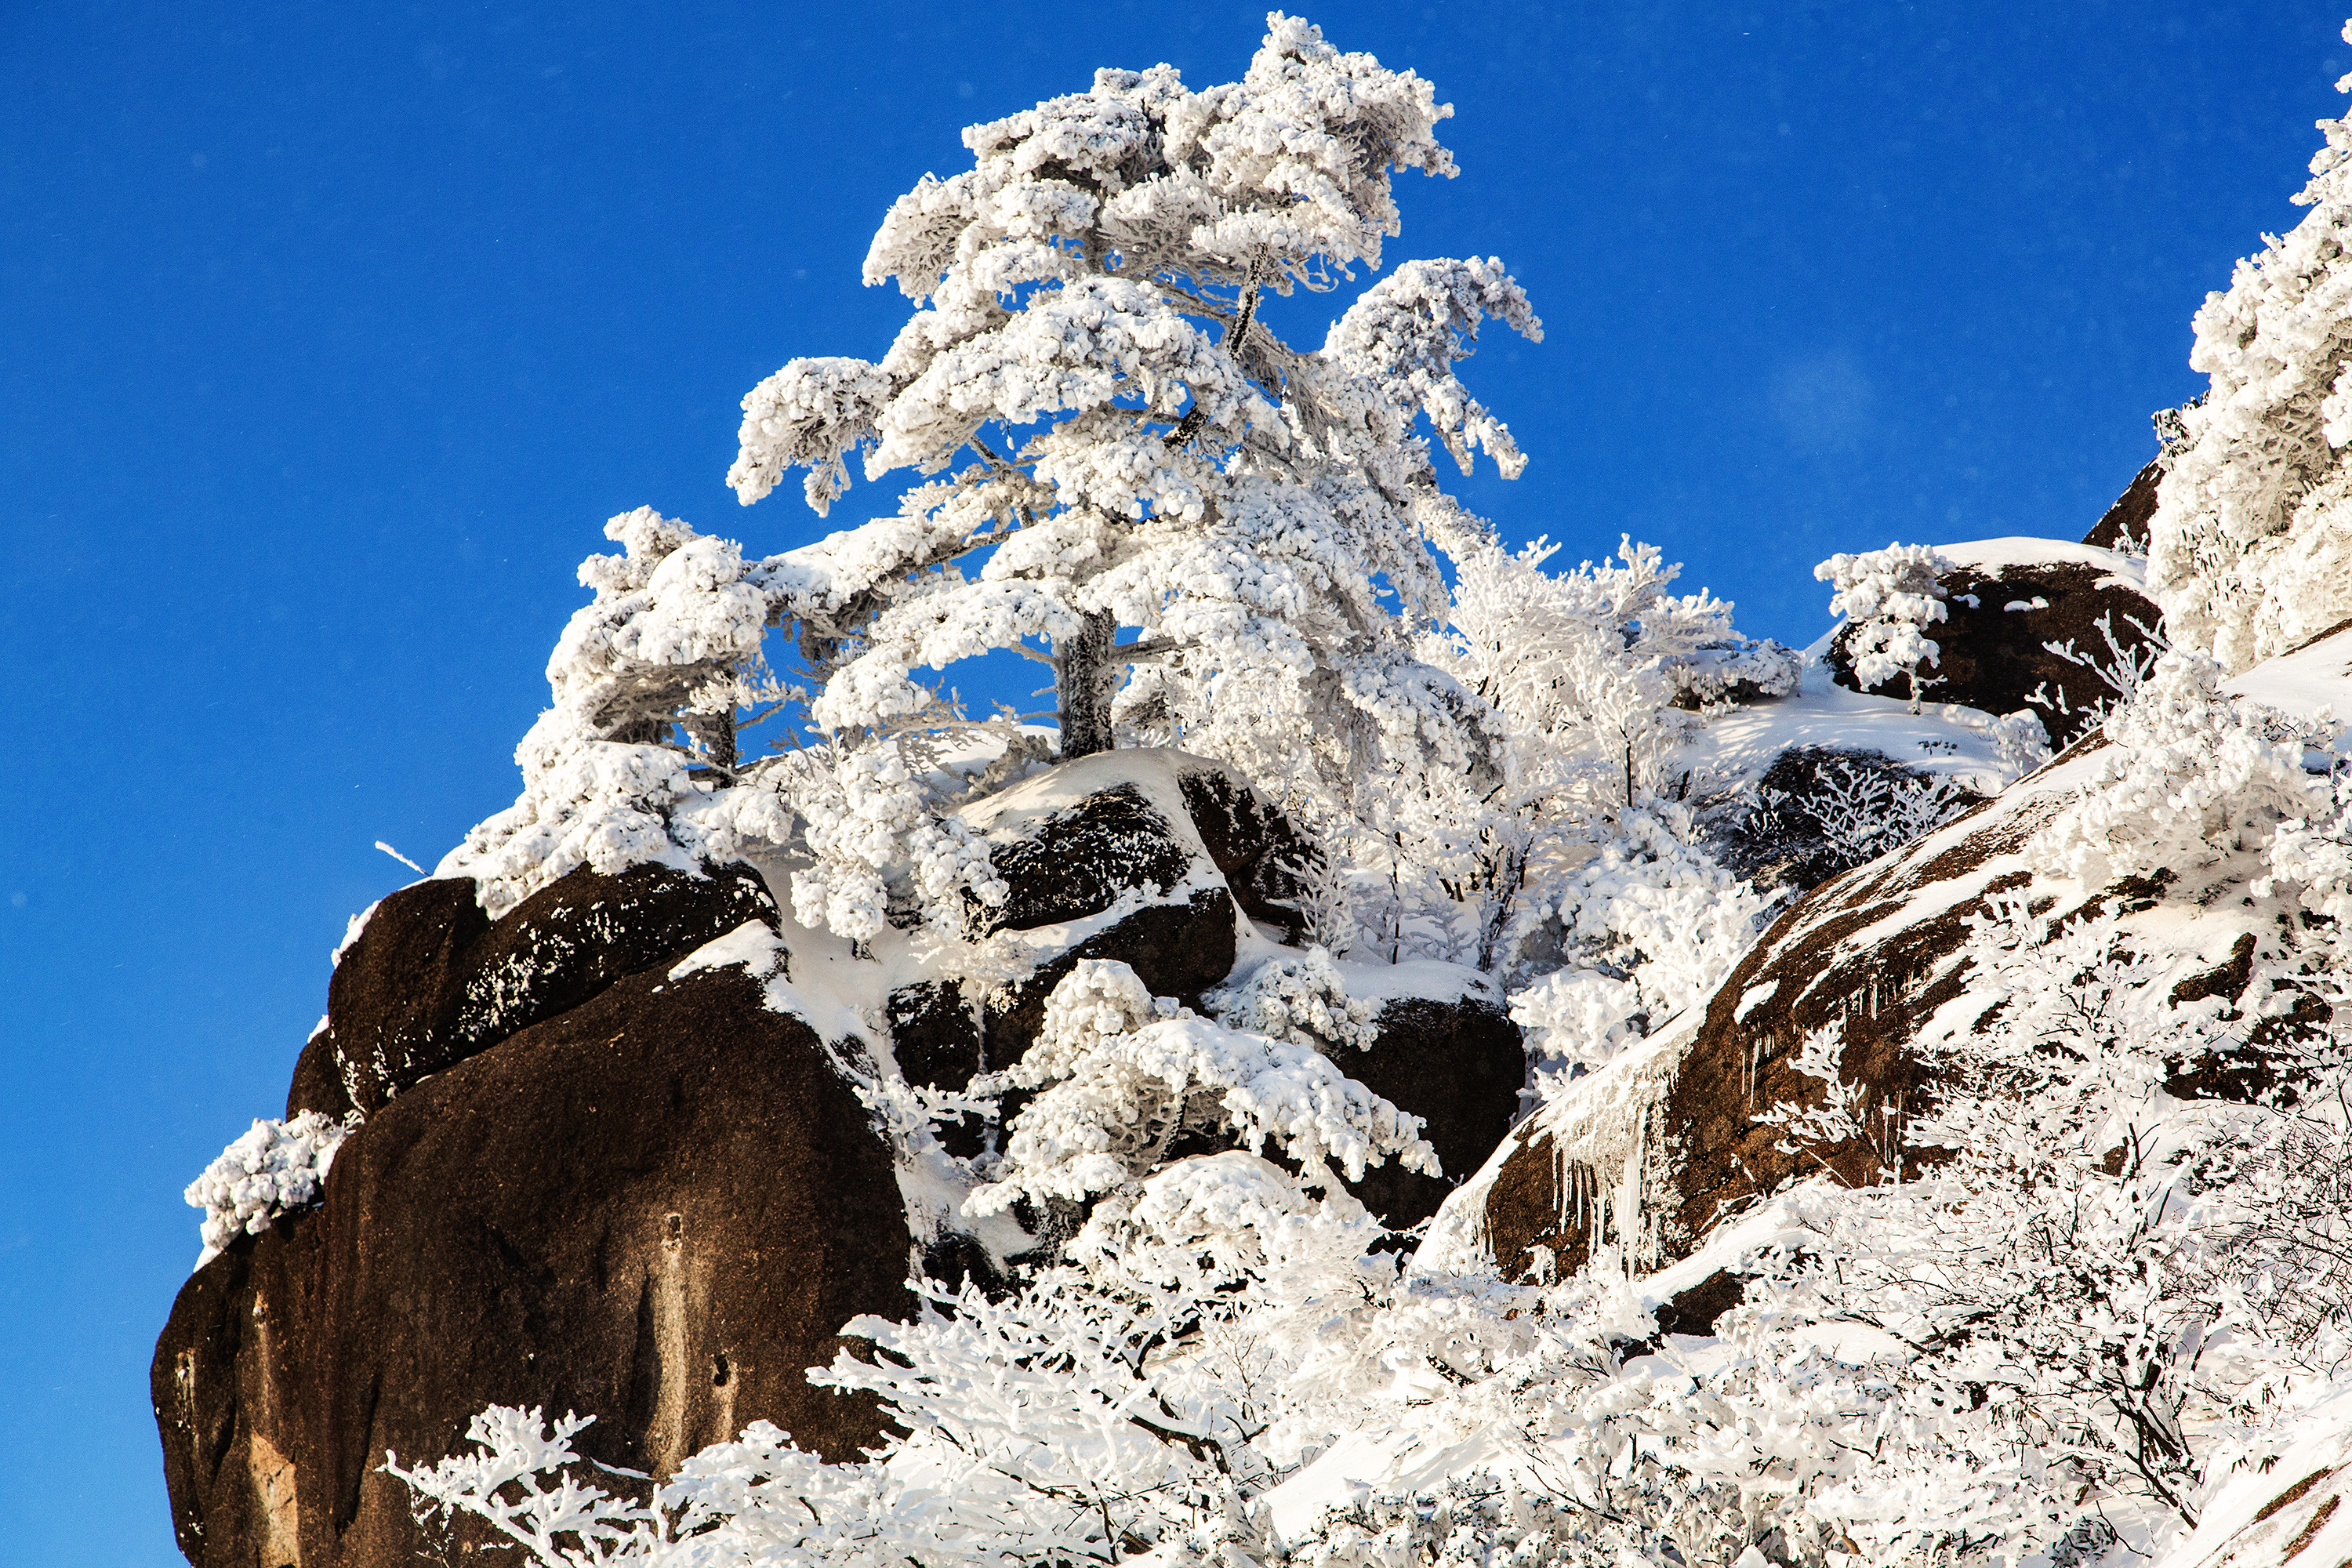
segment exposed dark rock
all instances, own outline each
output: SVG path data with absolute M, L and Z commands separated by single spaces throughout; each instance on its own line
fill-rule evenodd
M 1694 1286 L 1674 1296 L 1659 1306 L 1654 1313 L 1659 1334 L 1711 1335 L 1722 1315 L 1743 1302 L 1746 1281 L 1727 1270 L 1718 1269 Z
M 1853 793 L 1875 782 L 1891 792 L 1916 793 L 1931 786 L 1930 779 L 1879 752 L 1798 745 L 1780 753 L 1757 783 L 1754 794 L 1743 793 L 1703 818 L 1702 832 L 1708 848 L 1726 867 L 1763 887 L 1807 891 L 1837 874 L 1900 844 L 1898 839 L 1870 847 L 1859 858 L 1852 843 L 1832 837 L 1825 822 L 1836 791 Z M 1953 815 L 1983 798 L 1958 789 L 1948 796 Z
M 258 1237 L 243 1237 L 194 1274 L 182 1289 L 156 1349 L 150 1379 L 178 1547 L 197 1568 L 303 1563 L 301 1508 L 304 1470 L 302 1352 L 320 1280 L 319 1210 L 289 1215 Z
M 354 1107 L 371 1112 L 413 1084 L 533 1024 L 577 1005 L 622 977 L 670 963 L 751 919 L 776 922 L 776 907 L 755 872 L 738 865 L 698 878 L 663 866 L 640 866 L 613 876 L 579 869 L 540 890 L 492 925 L 476 909 L 470 879 L 421 882 L 385 898 L 338 964 L 330 987 L 329 1028 L 306 1047 L 289 1091 L 288 1115 L 312 1109 L 337 1117 Z
M 2081 542 L 2085 544 L 2110 550 L 2123 548 L 2127 541 L 2144 548 L 2149 537 L 2149 524 L 2156 509 L 2163 473 L 2160 458 L 2150 460 Z
M 1367 1051 L 1333 1050 L 1334 1063 L 1373 1092 L 1424 1120 L 1423 1132 L 1438 1154 L 1444 1174 L 1436 1178 L 1409 1171 L 1393 1162 L 1373 1169 L 1349 1188 L 1391 1228 L 1406 1229 L 1432 1216 L 1453 1187 L 1478 1168 L 1509 1133 L 1528 1070 L 1521 1033 L 1500 1005 L 1469 994 L 1458 999 L 1402 998 L 1389 1002 L 1377 1016 L 1378 1039 Z
M 1179 782 L 1187 810 L 1205 848 L 1246 916 L 1276 929 L 1286 942 L 1297 940 L 1306 921 L 1294 903 L 1303 888 L 1302 875 L 1321 858 L 1319 851 L 1273 805 L 1238 775 L 1224 768 L 1204 767 L 1181 774 Z
M 887 1016 L 898 1066 L 908 1081 L 933 1088 L 962 1088 L 982 1068 L 982 1009 L 965 998 L 960 986 L 953 981 L 937 980 L 903 987 L 890 994 L 887 1003 Z
M 193 1562 L 404 1568 L 424 1549 L 402 1484 L 379 1470 L 387 1447 L 408 1462 L 436 1460 L 458 1446 L 470 1415 L 490 1402 L 597 1415 L 578 1445 L 595 1460 L 662 1475 L 698 1447 L 764 1417 L 831 1458 L 848 1458 L 881 1431 L 875 1404 L 810 1386 L 803 1370 L 832 1359 L 840 1326 L 857 1312 L 902 1313 L 911 1247 L 887 1149 L 805 1025 L 766 1009 L 761 986 L 738 967 L 667 978 L 643 972 L 415 1085 L 374 1113 L 337 1155 L 322 1206 L 231 1247 L 184 1288 L 156 1352 L 154 1389 L 177 1529 Z
M 1022 826 L 1018 837 L 991 846 L 990 863 L 1010 887 L 1010 896 L 1001 908 L 974 914 L 974 935 L 1003 930 L 1025 931 L 1098 913 L 1126 893 L 1149 887 L 1159 894 L 1166 894 L 1192 869 L 1193 851 L 1176 838 L 1172 826 L 1133 784 L 1120 784 L 1090 795 L 1067 809 Z
M 468 970 L 467 954 L 491 925 L 476 900 L 476 884 L 469 879 L 424 880 L 389 894 L 373 908 L 359 938 L 341 955 L 330 984 L 329 1028 L 311 1037 L 298 1061 L 286 1109 L 289 1117 L 312 1110 L 339 1119 L 353 1108 L 346 1076 L 368 1085 L 383 1081 L 374 1065 L 436 1054 L 432 1041 L 454 1037 Z

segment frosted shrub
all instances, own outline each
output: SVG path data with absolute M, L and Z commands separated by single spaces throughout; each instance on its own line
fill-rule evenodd
M 2324 802 L 2315 799 L 2304 815 L 2281 822 L 2265 851 L 2265 875 L 2254 882 L 2253 890 L 2261 897 L 2290 889 L 2304 910 L 2338 923 L 2352 921 L 2352 773 L 2338 772 L 2333 779 Z
M 1993 719 L 1988 727 L 1996 750 L 2004 785 L 2028 776 L 2048 763 L 2053 756 L 2049 730 L 2042 719 L 2027 708 Z
M 1357 1181 L 1367 1167 L 1397 1156 L 1409 1168 L 1436 1173 L 1435 1154 L 1417 1132 L 1421 1121 L 1361 1087 L 1296 1030 L 1285 1038 L 1236 1032 L 1151 996 L 1124 963 L 1086 960 L 1055 987 L 1038 1040 L 1013 1068 L 973 1080 L 974 1093 L 1034 1088 L 1041 1092 L 1010 1121 L 999 1179 L 976 1190 L 968 1205 L 976 1215 L 1001 1211 L 1019 1198 L 1077 1201 L 1128 1186 L 1156 1166 L 1184 1131 L 1228 1131 L 1253 1152 L 1271 1142 L 1304 1168 L 1308 1183 L 1328 1186 L 1332 1164 Z
M 466 1439 L 474 1448 L 427 1466 L 404 1467 L 390 1457 L 383 1469 L 408 1486 L 419 1521 L 464 1513 L 481 1519 L 542 1568 L 698 1568 L 720 1563 L 784 1565 L 823 1563 L 844 1568 L 880 1568 L 905 1561 L 904 1544 L 921 1538 L 925 1564 L 1009 1564 L 1012 1554 L 955 1519 L 948 1500 L 898 1485 L 877 1465 L 828 1466 L 765 1421 L 752 1423 L 736 1440 L 716 1444 L 689 1458 L 644 1501 L 613 1495 L 597 1483 L 604 1469 L 575 1452 L 572 1440 L 595 1418 L 570 1414 L 550 1425 L 540 1411 L 492 1405 L 471 1419 Z
M 2116 877 L 2206 867 L 2234 852 L 2260 850 L 2283 821 L 2305 819 L 2320 808 L 2322 790 L 2304 771 L 2301 740 L 2278 738 L 2270 721 L 2223 692 L 2221 665 L 2201 653 L 2164 653 L 2129 700 L 2111 711 L 2102 724 L 2110 744 L 2078 796 L 2036 837 L 2033 847 L 2082 882 L 2098 886 Z
M 227 1146 L 185 1190 L 186 1203 L 204 1211 L 201 1266 L 241 1234 L 261 1234 L 278 1216 L 317 1201 L 336 1151 L 358 1123 L 330 1120 L 315 1111 L 304 1111 L 289 1120 L 256 1120 L 250 1130 Z
M 1658 1021 L 1702 1001 L 1742 957 L 1780 900 L 1725 869 L 1695 843 L 1690 814 L 1676 805 L 1663 805 L 1647 812 L 1626 814 L 1619 819 L 1620 837 L 1605 844 L 1578 870 L 1559 879 L 1552 906 L 1574 953 L 1591 966 L 1620 969 L 1639 981 L 1646 1005 Z
M 1305 1538 L 1292 1546 L 1288 1561 L 1297 1568 L 1618 1568 L 1626 1563 L 1667 1563 L 1657 1550 L 1664 1539 L 1637 1527 L 1612 1529 L 1608 1521 L 1565 1500 L 1528 1491 L 1508 1480 L 1477 1475 L 1450 1479 L 1442 1489 L 1421 1494 L 1380 1493 L 1327 1511 Z M 1649 1552 L 1634 1543 L 1647 1534 Z
M 2352 612 L 2352 475 L 2344 459 L 2352 427 L 2352 266 L 2347 266 L 2347 235 L 2352 228 L 2352 123 L 2323 119 L 2324 145 L 2311 159 L 2311 178 L 2294 200 L 2310 212 L 2291 232 L 2236 265 L 2228 290 L 2210 293 L 2195 317 L 2190 366 L 2210 378 L 2205 396 L 2178 412 L 2178 433 L 2150 526 L 2147 583 L 2178 644 L 2211 654 L 2232 672 L 2287 650 Z
M 1284 954 L 1263 961 L 1244 977 L 1206 999 L 1218 1019 L 1231 1028 L 1317 1047 L 1369 1049 L 1378 1037 L 1370 1007 L 1348 996 L 1344 982 L 1328 952 L 1318 945 L 1297 956 Z
M 1953 563 L 1929 546 L 1891 544 L 1884 550 L 1855 554 L 1839 553 L 1815 567 L 1814 576 L 1833 585 L 1831 614 L 1845 618 L 1850 627 L 1846 645 L 1857 683 L 1867 691 L 1901 676 L 1908 679 L 1911 712 L 1920 711 L 1922 691 L 1935 681 L 1921 672 L 1939 663 L 1940 647 L 1925 635 L 1926 628 L 1947 619 L 1946 593 L 1938 578 L 1953 570 Z
M 1559 969 L 1538 978 L 1510 996 L 1510 1015 L 1526 1034 L 1532 1055 L 1548 1068 L 1598 1067 L 1645 1035 L 1651 1019 L 1639 983 L 1588 968 Z
M 2025 700 L 2055 717 L 2073 719 L 2073 726 L 2063 733 L 2068 744 L 2098 728 L 2115 709 L 2132 700 L 2153 671 L 2158 659 L 2172 647 L 2160 624 L 2152 627 L 2135 617 L 2126 616 L 2126 621 L 2140 636 L 2128 647 L 2116 635 L 2112 614 L 2102 614 L 2096 622 L 2106 652 L 2078 649 L 2074 639 L 2042 644 L 2047 652 L 2092 674 L 2106 693 L 2080 702 L 2069 699 L 2063 683 L 2053 697 L 2045 679 Z

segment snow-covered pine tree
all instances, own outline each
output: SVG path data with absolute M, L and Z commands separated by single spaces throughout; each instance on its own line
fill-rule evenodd
M 1953 565 L 1930 546 L 1890 544 L 1886 549 L 1853 554 L 1839 553 L 1816 566 L 1814 576 L 1833 585 L 1831 614 L 1844 617 L 1851 627 L 1848 645 L 1855 679 L 1863 689 L 1869 690 L 1900 676 L 1908 676 L 1910 711 L 1919 713 L 1923 690 L 1939 679 L 1923 676 L 1921 668 L 1939 663 L 1939 645 L 1925 636 L 1925 628 L 1948 617 L 1939 576 Z
M 2352 231 L 2352 120 L 2322 120 L 2326 143 L 2311 161 L 2312 178 L 2294 200 L 2310 214 L 2284 237 L 2269 237 L 2262 253 L 2238 262 L 2229 289 L 2211 293 L 2195 317 L 2190 366 L 2210 377 L 2207 395 L 2177 412 L 2177 435 L 2166 440 L 2171 459 L 2149 527 L 2147 586 L 2163 608 L 2167 633 L 2176 646 L 2210 652 L 2233 672 L 2292 647 L 2352 613 L 2352 264 L 2347 258 L 2347 231 Z M 2351 75 L 2336 88 L 2352 92 Z
M 1442 615 L 1445 590 L 1431 550 L 1486 533 L 1439 489 L 1418 416 L 1466 473 L 1481 447 L 1510 476 L 1524 464 L 1505 426 L 1468 395 L 1454 372 L 1490 315 L 1535 338 L 1539 322 L 1497 259 L 1409 262 L 1361 294 L 1315 351 L 1288 347 L 1265 319 L 1267 297 L 1337 288 L 1399 231 L 1392 172 L 1454 173 L 1433 127 L 1450 113 L 1423 79 L 1331 47 L 1313 26 L 1276 13 L 1243 80 L 1192 91 L 1171 67 L 1097 72 L 1094 87 L 965 132 L 974 166 L 900 196 L 873 240 L 865 281 L 894 281 L 919 307 L 881 360 L 795 359 L 749 395 L 731 485 L 749 505 L 797 467 L 820 514 L 845 490 L 853 453 L 872 480 L 903 468 L 935 477 L 905 493 L 898 510 L 777 563 L 766 578 L 824 687 L 812 704 L 820 728 L 840 732 L 922 711 L 932 700 L 911 672 L 1009 648 L 1052 665 L 1066 759 L 1111 747 L 1114 699 L 1130 671 L 1163 664 L 1206 690 L 1234 675 L 1277 672 L 1300 709 L 1390 742 L 1461 753 L 1458 691 L 1408 652 L 1408 629 Z

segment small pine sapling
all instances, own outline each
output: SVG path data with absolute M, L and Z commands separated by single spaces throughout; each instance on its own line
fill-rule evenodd
M 1941 576 L 1953 569 L 1953 563 L 1929 546 L 1892 544 L 1883 550 L 1854 554 L 1840 553 L 1815 566 L 1814 576 L 1833 585 L 1831 612 L 1847 620 L 1846 646 L 1859 688 L 1869 691 L 1900 676 L 1907 677 L 1910 711 L 1919 713 L 1923 690 L 1941 681 L 1922 672 L 1940 663 L 1939 645 L 1925 635 L 1925 629 L 1948 618 Z

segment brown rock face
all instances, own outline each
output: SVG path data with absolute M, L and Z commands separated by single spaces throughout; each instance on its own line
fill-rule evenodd
M 1759 1119 L 1774 1105 L 1818 1103 L 1819 1086 L 1790 1065 L 1807 1033 L 1833 1026 L 1843 1040 L 1844 1079 L 1869 1089 L 1869 1115 L 1902 1108 L 1923 1081 L 1907 1045 L 1917 1026 L 1963 987 L 1953 961 L 1985 896 L 2031 881 L 2018 850 L 2061 802 L 2053 795 L 1983 808 L 1901 854 L 1840 875 L 1784 912 L 1717 990 L 1670 1068 L 1667 1089 L 1648 1110 L 1654 1161 L 1665 1166 L 1664 1188 L 1650 1200 L 1657 1234 L 1644 1239 L 1666 1259 L 1681 1256 L 1727 1207 L 1773 1192 L 1792 1176 L 1824 1169 L 1853 1185 L 1882 1176 L 1880 1151 L 1858 1141 L 1783 1150 L 1789 1133 Z M 1486 1208 L 1493 1255 L 1508 1272 L 1528 1268 L 1537 1247 L 1549 1248 L 1563 1271 L 1580 1263 L 1598 1241 L 1615 1240 L 1602 1173 L 1567 1154 L 1532 1123 L 1496 1177 Z
M 1469 994 L 1454 1001 L 1407 997 L 1390 1002 L 1377 1016 L 1379 1037 L 1368 1051 L 1333 1054 L 1341 1069 L 1389 1101 L 1424 1119 L 1423 1133 L 1438 1154 L 1444 1176 L 1431 1178 L 1391 1163 L 1371 1170 L 1349 1190 L 1391 1228 L 1406 1229 L 1433 1215 L 1452 1188 L 1478 1168 L 1507 1136 L 1517 1113 L 1519 1091 L 1526 1080 L 1527 1060 L 1520 1031 L 1501 1005 L 1487 998 Z
M 2141 469 L 2128 487 L 2086 534 L 2082 542 L 2097 548 L 2120 549 L 2127 538 L 2144 548 L 2148 537 L 2149 524 L 2158 503 L 2159 487 L 2163 475 L 2159 459 L 2153 459 Z
M 1898 853 L 1834 878 L 1785 912 L 1723 984 L 1688 1031 L 1662 1037 L 1645 1070 L 1657 1092 L 1622 1096 L 1615 1114 L 1643 1120 L 1639 1138 L 1653 1185 L 1643 1205 L 1648 1235 L 1622 1237 L 1608 1194 L 1622 1175 L 1596 1169 L 1531 1120 L 1495 1171 L 1483 1210 L 1494 1259 L 1509 1275 L 1528 1269 L 1545 1247 L 1564 1271 L 1582 1262 L 1599 1241 L 1626 1241 L 1663 1261 L 1683 1257 L 1720 1216 L 1801 1175 L 1824 1171 L 1853 1185 L 1884 1179 L 1895 1157 L 1914 1174 L 1919 1154 L 1859 1139 L 1783 1147 L 1790 1134 L 1760 1120 L 1776 1104 L 1818 1105 L 1822 1088 L 1791 1065 L 1807 1035 L 1829 1029 L 1841 1043 L 1843 1080 L 1865 1091 L 1864 1125 L 1900 1121 L 1928 1084 L 1909 1043 L 1935 1013 L 1963 992 L 1969 918 L 1984 911 L 1989 896 L 2031 887 L 2041 908 L 2055 906 L 2058 893 L 2042 893 L 2026 845 L 2087 776 L 2095 737 L 2032 780 Z M 2173 997 L 2242 995 L 2261 936 L 2233 914 L 2234 899 L 2201 916 L 2193 937 L 2158 935 L 2156 940 L 2199 943 L 2176 956 L 2202 958 Z M 2167 1089 L 2183 1097 L 2238 1098 L 2268 1085 L 2258 1060 L 2242 1052 L 2224 1059 L 2185 1063 Z M 2138 912 L 2157 901 L 2161 883 L 2126 879 L 2088 895 L 2062 883 L 2074 908 Z
M 673 979 L 656 963 L 476 1051 L 384 1103 L 339 1152 L 321 1205 L 237 1243 L 188 1281 L 157 1346 L 152 1384 L 180 1544 L 194 1563 L 386 1568 L 469 1543 L 462 1528 L 446 1543 L 420 1535 L 403 1485 L 379 1470 L 387 1447 L 407 1463 L 434 1461 L 460 1446 L 470 1415 L 491 1402 L 596 1415 L 579 1446 L 602 1462 L 660 1475 L 698 1448 L 764 1417 L 828 1458 L 847 1458 L 880 1435 L 874 1405 L 810 1386 L 803 1371 L 833 1359 L 838 1327 L 860 1311 L 900 1315 L 911 1248 L 889 1152 L 817 1039 L 799 1020 L 767 1010 L 762 986 L 737 966 Z M 436 954 L 429 932 L 402 929 L 404 920 L 448 919 L 433 896 L 379 909 L 365 935 L 389 952 Z M 528 918 L 518 909 L 474 945 Z M 495 952 L 551 950 L 514 940 Z
M 467 1522 L 420 1528 L 383 1457 L 427 1465 L 459 1448 L 471 1416 L 491 1403 L 595 1415 L 577 1444 L 594 1461 L 661 1478 L 691 1453 L 765 1418 L 828 1458 L 850 1458 L 882 1435 L 877 1404 L 814 1388 L 804 1375 L 845 1346 L 836 1331 L 861 1312 L 900 1317 L 918 1242 L 934 1275 L 993 1270 L 968 1237 L 909 1236 L 891 1154 L 824 1045 L 800 1019 L 768 1010 L 765 984 L 739 964 L 672 977 L 680 958 L 749 921 L 778 922 L 764 885 L 745 867 L 698 878 L 651 866 L 610 877 L 575 871 L 490 923 L 465 881 L 425 881 L 385 899 L 341 960 L 331 986 L 329 1025 L 300 1054 L 288 1110 L 367 1114 L 335 1158 L 321 1202 L 230 1247 L 184 1288 L 157 1348 L 152 1384 L 180 1545 L 197 1568 L 382 1568 L 462 1559 L 495 1544 Z M 905 987 L 888 1000 L 895 1054 L 911 1079 L 948 1087 L 1016 1058 L 1035 1037 L 1047 994 L 1084 957 L 1126 961 L 1156 994 L 1199 1001 L 1231 974 L 1244 914 L 1279 927 L 1307 844 L 1236 774 L 1185 758 L 1149 790 L 1114 786 L 991 833 L 996 861 L 1015 892 L 997 928 L 1041 933 L 1046 956 L 1028 981 L 975 1010 L 948 984 Z M 1509 1127 L 1525 1064 L 1517 1028 L 1489 999 L 1391 1002 L 1376 1047 L 1342 1065 L 1428 1124 L 1450 1178 L 1475 1170 Z M 1427 1217 L 1448 1184 L 1380 1171 L 1360 1191 L 1394 1225 Z
M 754 918 L 774 923 L 774 904 L 755 873 L 739 865 L 698 879 L 663 866 L 641 866 L 613 876 L 580 869 L 542 889 L 494 925 L 478 910 L 470 879 L 427 880 L 387 896 L 338 963 L 330 988 L 329 1029 L 306 1046 L 289 1092 L 288 1116 L 310 1109 L 338 1118 L 355 1107 L 371 1113 L 414 1083 L 538 1021 L 577 1005 L 623 976 L 670 962 Z

